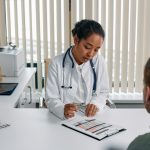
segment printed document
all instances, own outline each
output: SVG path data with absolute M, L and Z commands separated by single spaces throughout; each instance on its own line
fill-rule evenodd
M 117 125 L 113 125 L 105 122 L 103 122 L 94 118 L 80 117 L 75 117 L 70 119 L 69 119 L 62 122 L 61 124 L 64 126 L 81 133 L 96 139 L 99 140 L 101 140 L 105 138 L 118 133 L 122 131 L 126 130 L 126 129 L 122 127 Z

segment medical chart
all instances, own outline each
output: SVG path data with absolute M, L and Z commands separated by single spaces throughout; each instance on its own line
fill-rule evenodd
M 117 125 L 114 125 L 100 121 L 94 118 L 93 119 L 85 118 L 72 118 L 74 119 L 70 119 L 66 121 L 64 121 L 63 120 L 62 125 L 69 128 L 81 133 L 89 136 L 98 140 L 101 140 L 105 138 L 118 133 L 122 131 L 126 130 L 126 129 Z

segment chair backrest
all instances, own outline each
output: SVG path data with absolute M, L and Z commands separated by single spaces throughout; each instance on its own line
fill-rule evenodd
M 46 87 L 46 83 L 48 72 L 48 67 L 51 60 L 50 58 L 46 58 L 48 59 L 44 59 L 45 69 L 45 85 Z
M 0 81 L 4 80 L 3 79 L 3 76 L 1 66 L 0 67 Z
M 50 58 L 46 58 L 48 59 L 44 59 L 45 71 L 45 87 L 44 87 L 46 91 L 46 83 L 48 72 L 48 67 L 51 60 Z M 47 108 L 47 104 L 45 100 L 43 101 L 43 105 L 46 109 Z

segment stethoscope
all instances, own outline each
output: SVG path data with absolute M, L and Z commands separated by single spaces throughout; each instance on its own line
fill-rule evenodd
M 70 54 L 70 50 L 71 50 L 73 46 L 72 46 L 68 48 L 63 58 L 62 64 L 63 70 L 63 83 L 61 87 L 61 88 L 66 89 L 72 89 L 72 79 L 71 81 L 72 77 L 72 72 L 71 70 L 70 84 L 69 86 L 65 86 L 64 81 L 64 72 L 65 62 L 67 54 L 68 54 L 70 61 L 71 59 L 72 66 L 72 70 L 74 67 L 74 63 L 72 58 Z M 95 68 L 92 60 L 90 60 L 90 65 L 92 69 L 94 81 L 93 84 L 92 95 L 96 95 L 96 90 L 97 78 Z

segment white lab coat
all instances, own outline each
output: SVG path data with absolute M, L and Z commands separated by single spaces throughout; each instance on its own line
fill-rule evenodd
M 61 87 L 63 84 L 63 70 L 62 63 L 64 55 L 65 54 L 62 54 L 53 58 L 49 65 L 49 67 L 47 80 L 46 89 L 46 100 L 50 111 L 60 118 L 64 119 L 64 105 L 68 103 L 78 102 L 80 101 L 74 101 L 74 98 L 77 91 L 78 83 L 78 76 L 77 71 L 75 66 L 72 70 L 72 63 L 67 53 L 67 55 L 65 60 L 64 75 L 64 84 L 65 86 L 70 85 L 70 78 L 72 83 L 72 88 L 70 89 L 66 89 Z M 101 112 L 106 104 L 106 100 L 108 96 L 109 90 L 109 84 L 107 71 L 104 59 L 102 55 L 97 54 L 93 59 L 93 63 L 95 67 L 97 78 L 97 83 L 96 96 L 92 96 L 93 82 L 94 81 L 92 69 L 89 61 L 86 62 L 82 70 L 82 75 L 86 85 L 86 90 L 85 88 L 86 96 L 86 104 L 90 103 L 94 104 L 98 107 Z M 72 72 L 72 78 L 71 75 L 71 70 Z

